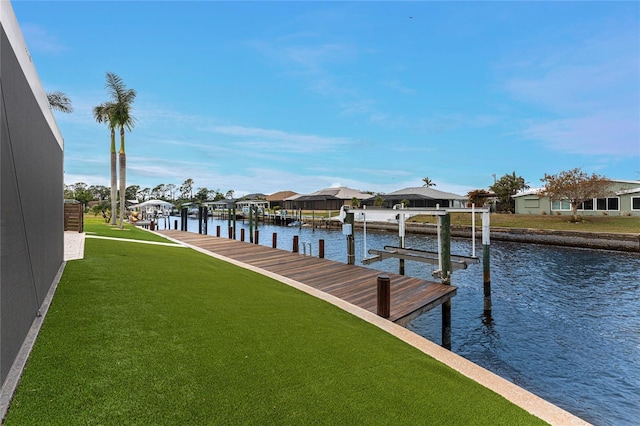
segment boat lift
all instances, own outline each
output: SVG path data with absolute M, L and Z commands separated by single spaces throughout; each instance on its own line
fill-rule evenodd
M 362 259 L 362 263 L 367 265 L 390 258 L 398 258 L 400 262 L 400 274 L 404 274 L 404 261 L 409 260 L 438 265 L 438 269 L 433 272 L 434 277 L 441 278 L 443 260 L 441 230 L 441 217 L 447 214 L 455 212 L 472 213 L 472 256 L 453 255 L 449 253 L 450 272 L 459 269 L 465 269 L 471 264 L 477 264 L 481 260 L 476 256 L 475 237 L 475 213 L 482 213 L 482 238 L 483 244 L 489 245 L 489 208 L 475 208 L 475 204 L 470 208 L 452 208 L 440 209 L 438 205 L 434 208 L 406 208 L 401 204 L 397 204 L 392 209 L 397 211 L 398 229 L 400 246 L 385 246 L 384 250 L 374 249 L 367 250 L 366 230 L 367 212 L 366 205 L 361 209 L 348 209 L 349 213 L 354 213 L 358 220 L 362 220 L 364 229 L 363 237 L 364 253 L 373 255 Z M 438 217 L 437 226 L 438 250 L 435 252 L 408 248 L 404 246 L 405 236 L 405 222 L 407 217 L 424 214 Z
M 484 291 L 484 309 L 485 315 L 491 315 L 491 293 L 489 263 L 489 208 L 476 209 L 474 204 L 470 209 L 466 208 L 429 209 L 408 209 L 401 205 L 395 205 L 393 209 L 397 211 L 398 228 L 400 242 L 399 247 L 385 246 L 384 250 L 366 249 L 366 207 L 361 209 L 349 209 L 347 214 L 348 222 L 353 225 L 357 213 L 359 220 L 363 220 L 364 230 L 364 251 L 374 256 L 362 259 L 362 264 L 368 264 L 388 258 L 399 258 L 399 274 L 404 275 L 404 260 L 412 260 L 436 264 L 439 268 L 432 273 L 441 280 L 442 284 L 451 285 L 451 272 L 456 269 L 466 268 L 469 263 L 479 263 L 479 259 L 475 255 L 475 212 L 482 212 L 483 271 Z M 405 246 L 405 217 L 410 214 L 427 214 L 437 217 L 437 228 L 438 248 L 437 252 L 432 252 L 407 248 Z M 450 251 L 451 247 L 450 216 L 452 212 L 472 213 L 472 257 L 452 255 Z M 442 345 L 446 348 L 451 349 L 451 299 L 442 304 Z M 352 226 L 348 226 L 342 230 L 347 237 L 348 253 L 353 253 L 353 233 Z M 353 257 L 348 255 L 349 260 Z

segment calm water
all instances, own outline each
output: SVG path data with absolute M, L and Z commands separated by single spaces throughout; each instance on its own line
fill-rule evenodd
M 542 397 L 591 423 L 598 425 L 640 425 L 640 255 L 606 251 L 587 250 L 495 241 L 491 245 L 491 275 L 493 310 L 490 319 L 483 314 L 482 264 L 472 265 L 466 270 L 454 271 L 451 283 L 459 288 L 457 296 L 452 299 L 452 351 Z M 260 244 L 271 246 L 272 232 L 278 232 L 278 248 L 291 250 L 293 235 L 299 235 L 300 242 L 311 242 L 313 256 L 317 256 L 318 240 L 325 239 L 325 258 L 346 262 L 346 240 L 340 231 L 260 225 Z M 409 329 L 437 343 L 441 343 L 441 313 L 439 308 L 423 315 L 407 325 Z M 367 231 L 367 248 L 382 249 L 384 245 L 397 245 L 397 234 Z M 433 236 L 407 235 L 406 247 L 435 250 L 436 242 Z M 417 262 L 406 262 L 406 275 L 430 279 L 434 266 Z M 454 239 L 452 243 L 452 254 L 471 255 L 471 241 Z M 390 259 L 373 264 L 372 268 L 396 273 L 399 261 Z M 209 234 L 215 235 L 217 225 L 221 225 L 221 236 L 227 237 L 227 221 L 209 220 Z M 362 231 L 356 231 L 356 263 L 360 264 L 364 252 Z M 197 232 L 197 220 L 189 220 L 189 231 Z M 248 224 L 237 223 L 238 228 L 245 227 L 248 241 Z M 481 255 L 481 243 L 477 238 L 477 255 Z

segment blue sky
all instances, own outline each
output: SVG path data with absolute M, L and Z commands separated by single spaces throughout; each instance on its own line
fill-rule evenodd
M 196 187 L 235 191 L 236 195 L 285 190 L 307 193 L 335 185 L 383 193 L 421 184 L 428 176 L 440 190 L 461 194 L 493 184 L 493 179 L 514 171 L 533 187 L 541 187 L 541 177 L 577 167 L 615 179 L 640 180 L 640 2 L 343 2 L 33 1 L 13 0 L 13 7 L 45 91 L 62 90 L 71 97 L 75 110 L 71 115 L 55 114 L 65 141 L 65 183 L 109 184 L 109 131 L 92 118 L 92 108 L 109 98 L 104 87 L 106 71 L 114 72 L 139 93 L 132 111 L 138 123 L 127 137 L 127 183 L 150 187 L 193 179 Z

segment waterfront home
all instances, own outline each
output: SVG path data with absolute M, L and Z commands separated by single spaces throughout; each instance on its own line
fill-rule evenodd
M 373 195 L 349 188 L 345 187 L 337 187 L 333 188 L 326 188 L 307 195 L 297 195 L 285 199 L 286 207 L 291 209 L 314 210 L 339 210 L 343 205 L 351 206 L 354 198 L 362 202 L 366 200 L 373 199 Z
M 407 207 L 426 208 L 436 208 L 436 206 L 443 208 L 461 208 L 465 207 L 468 201 L 467 197 L 423 186 L 421 187 L 410 187 L 402 189 L 383 195 L 384 201 L 383 207 L 390 208 L 397 204 L 401 204 L 405 200 L 409 202 Z M 368 206 L 373 205 L 375 199 L 368 199 L 362 203 Z
M 593 199 L 583 202 L 578 208 L 578 213 L 585 216 L 600 215 L 623 216 L 640 216 L 640 181 L 620 180 L 612 180 L 611 193 L 610 197 Z M 536 189 L 530 189 L 514 196 L 516 214 L 539 214 L 572 215 L 571 205 L 568 200 L 553 201 L 548 197 L 539 195 L 540 188 Z

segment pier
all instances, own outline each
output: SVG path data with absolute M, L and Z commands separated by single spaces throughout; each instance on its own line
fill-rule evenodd
M 390 281 L 390 309 L 388 319 L 400 325 L 404 325 L 426 312 L 450 300 L 457 292 L 457 287 L 406 276 L 384 272 L 372 269 L 309 256 L 236 240 L 173 230 L 164 230 L 159 233 L 192 246 L 262 269 L 293 280 L 327 293 L 374 313 L 378 314 L 378 278 L 382 275 L 388 276 Z

